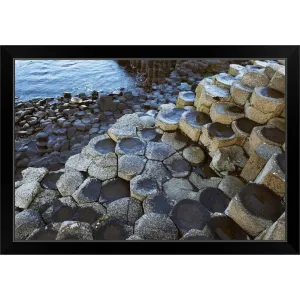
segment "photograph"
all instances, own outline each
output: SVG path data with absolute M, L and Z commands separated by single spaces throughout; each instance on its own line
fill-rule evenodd
M 249 58 L 241 59 L 208 58 L 190 59 L 138 59 L 134 60 L 84 59 L 46 59 L 18 58 L 14 60 L 14 241 L 28 243 L 35 241 L 58 242 L 69 241 L 124 241 L 128 242 L 167 241 L 182 243 L 191 241 L 216 242 L 235 240 L 252 243 L 267 241 L 286 241 L 286 76 L 286 59 Z

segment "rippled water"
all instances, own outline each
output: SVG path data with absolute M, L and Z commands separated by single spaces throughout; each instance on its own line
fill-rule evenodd
M 68 91 L 75 95 L 83 92 L 90 96 L 92 90 L 108 92 L 121 88 L 130 89 L 135 86 L 135 77 L 125 71 L 123 67 L 119 66 L 117 62 L 112 60 L 15 60 L 15 96 L 19 98 L 18 101 L 23 100 L 27 100 L 40 97 L 53 97 L 62 96 L 64 91 Z

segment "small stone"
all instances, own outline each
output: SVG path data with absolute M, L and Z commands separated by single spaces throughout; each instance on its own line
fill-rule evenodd
M 15 216 L 15 239 L 18 240 L 24 240 L 36 229 L 44 225 L 44 224 L 39 214 L 35 211 L 30 209 L 26 209 Z
M 44 190 L 42 190 L 34 199 L 29 206 L 29 209 L 32 209 L 42 214 L 51 206 L 52 206 L 54 202 L 58 199 L 60 195 L 59 195 L 58 191 L 46 189 Z
M 39 183 L 35 181 L 23 184 L 15 190 L 15 205 L 16 207 L 24 209 L 28 208 L 31 203 L 36 195 L 41 191 L 41 187 Z
M 151 214 L 146 214 L 136 221 L 135 226 L 135 234 L 146 240 L 174 240 L 178 239 L 178 231 L 175 225 L 169 217 L 165 215 L 160 214 L 150 213 Z
M 63 222 L 58 232 L 56 240 L 93 240 L 93 237 L 91 227 L 88 223 L 79 222 L 75 221 L 67 221 Z

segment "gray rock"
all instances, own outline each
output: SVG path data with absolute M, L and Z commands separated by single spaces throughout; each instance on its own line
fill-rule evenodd
M 138 138 L 123 138 L 118 142 L 116 146 L 116 150 L 115 150 L 118 155 L 123 155 L 127 154 L 136 155 L 144 155 L 146 146 L 146 143 L 142 140 Z
M 133 227 L 125 224 L 115 219 L 108 216 L 104 216 L 101 220 L 97 221 L 93 226 L 94 239 L 97 240 L 126 240 L 129 236 L 133 235 Z
M 202 230 L 209 220 L 210 220 L 211 216 L 210 212 L 198 201 L 189 199 L 183 199 L 178 202 L 172 209 L 170 213 L 170 218 L 175 224 L 179 230 L 183 235 L 191 229 L 197 229 Z
M 215 239 L 213 235 L 209 234 L 208 231 L 201 230 L 195 229 L 191 229 L 179 240 L 213 240 Z
M 167 169 L 163 163 L 159 161 L 148 160 L 145 167 L 143 172 L 142 175 L 146 177 L 155 179 L 159 185 L 161 187 L 163 183 L 170 179 L 172 177 L 170 172 Z
M 164 160 L 163 162 L 168 169 L 171 173 L 173 177 L 179 178 L 188 176 L 191 170 L 191 166 L 190 165 L 179 153 L 175 153 L 175 154 Z
M 183 136 L 182 134 L 177 131 L 173 132 L 164 132 L 163 136 L 162 137 L 162 142 L 173 147 L 176 151 L 181 150 L 186 146 L 187 146 L 189 141 L 187 137 Z
M 207 187 L 217 187 L 221 181 L 222 179 L 223 178 L 217 177 L 213 177 L 205 179 L 203 179 L 200 175 L 195 172 L 192 172 L 189 177 L 189 181 L 199 189 L 201 189 Z
M 41 186 L 44 188 L 49 189 L 57 189 L 56 183 L 57 181 L 64 172 L 65 171 L 61 169 L 61 170 L 49 172 L 43 179 L 41 182 Z
M 144 174 L 134 177 L 130 182 L 130 187 L 131 197 L 135 198 L 142 201 L 147 198 L 147 197 L 152 196 L 158 193 L 159 187 L 157 181 L 153 178 L 146 177 Z
M 223 191 L 223 193 L 229 197 L 230 199 L 234 197 L 244 186 L 245 184 L 238 178 L 237 177 L 228 175 L 223 178 L 218 187 L 219 189 Z
M 69 157 L 65 164 L 65 168 L 67 169 L 71 169 L 79 171 L 87 171 L 87 170 L 92 162 L 92 160 L 90 159 L 85 155 L 81 153 L 79 154 L 74 155 L 70 157 Z
M 119 177 L 125 180 L 129 181 L 134 177 L 142 172 L 144 168 L 147 161 L 148 160 L 144 157 L 139 156 L 135 155 L 124 155 L 119 158 L 118 165 L 118 177 Z
M 56 184 L 59 191 L 62 196 L 71 196 L 75 191 L 82 183 L 84 179 L 84 178 L 83 174 L 78 171 L 74 170 L 66 170 L 66 172 L 58 179 Z
M 92 224 L 102 217 L 106 214 L 106 210 L 102 205 L 97 202 L 92 202 L 94 203 L 90 203 L 80 204 L 80 205 L 73 216 L 72 220 L 75 221 L 83 222 L 87 223 Z
M 117 158 L 116 154 L 112 153 L 108 153 L 104 155 L 96 158 L 95 158 L 93 162 L 88 169 L 88 174 L 91 176 L 103 181 L 106 180 L 111 179 L 117 176 L 118 165 Z
M 29 206 L 29 209 L 32 209 L 40 213 L 41 214 L 43 214 L 60 196 L 59 192 L 55 190 L 45 189 L 46 190 L 42 190 L 34 199 Z
M 192 185 L 191 184 L 187 179 L 179 178 L 173 178 L 163 184 L 163 190 L 168 196 L 172 201 L 172 205 L 183 199 L 193 199 L 197 198 L 197 194 L 194 190 Z
M 183 150 L 183 157 L 192 164 L 198 164 L 202 163 L 205 159 L 205 155 L 201 147 L 197 146 L 189 146 Z
M 95 202 L 99 200 L 102 185 L 101 181 L 98 180 L 94 178 L 87 178 L 72 195 L 72 196 L 76 201 L 76 202 L 80 204 L 87 203 Z
M 61 225 L 61 223 L 51 223 L 53 224 L 46 225 L 46 226 L 35 229 L 26 239 L 27 240 L 45 240 L 43 241 L 50 240 L 55 240 L 57 236 L 58 231 Z
M 36 168 L 30 167 L 21 172 L 23 179 L 21 180 L 21 184 L 30 183 L 34 181 L 40 182 L 49 171 L 45 168 L 44 167 L 40 168 Z
M 44 224 L 40 216 L 36 211 L 29 209 L 28 209 L 18 213 L 15 217 L 15 239 L 18 240 L 24 240 L 36 229 L 44 225 Z
M 140 218 L 143 214 L 143 210 L 142 207 L 141 202 L 134 199 L 127 197 L 129 198 L 124 198 L 114 201 L 108 205 L 107 210 L 107 214 L 125 224 L 133 226 L 136 220 Z
M 173 207 L 171 199 L 164 193 L 158 193 L 157 195 L 150 197 L 149 197 L 142 202 L 145 214 L 153 213 L 164 214 L 168 215 Z
M 33 200 L 36 195 L 41 191 L 41 187 L 39 183 L 35 181 L 32 182 L 23 184 L 15 190 L 15 206 L 21 208 L 25 209 L 28 208 L 28 207 Z
M 92 232 L 91 227 L 88 223 L 79 222 L 75 221 L 66 221 L 64 222 L 63 222 L 59 230 L 57 235 L 56 240 L 93 240 Z
M 143 240 L 143 239 L 136 235 L 131 235 L 130 237 L 125 240 Z
M 148 142 L 146 152 L 146 154 L 145 154 L 148 159 L 162 161 L 167 158 L 169 157 L 177 151 L 171 146 L 160 142 Z
M 178 231 L 175 225 L 167 215 L 151 213 L 150 214 L 146 214 L 136 221 L 135 227 L 134 234 L 137 235 L 146 240 L 174 240 L 178 239 Z

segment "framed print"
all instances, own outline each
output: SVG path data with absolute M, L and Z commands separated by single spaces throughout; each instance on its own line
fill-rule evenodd
M 299 254 L 299 46 L 1 46 L 1 252 L 5 254 L 264 254 Z

